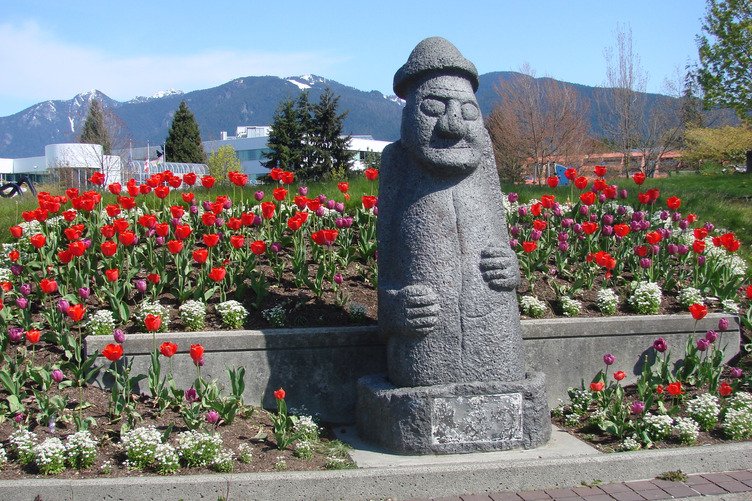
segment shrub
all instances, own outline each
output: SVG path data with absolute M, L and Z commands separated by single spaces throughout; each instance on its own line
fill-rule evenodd
M 164 475 L 172 474 L 180 470 L 180 457 L 176 448 L 167 443 L 160 443 L 155 448 L 153 461 L 154 467 L 159 474 Z
M 30 465 L 34 460 L 35 456 L 34 449 L 38 442 L 38 438 L 36 434 L 24 428 L 19 428 L 9 435 L 9 443 L 11 447 L 11 451 L 15 454 L 18 461 L 22 466 Z

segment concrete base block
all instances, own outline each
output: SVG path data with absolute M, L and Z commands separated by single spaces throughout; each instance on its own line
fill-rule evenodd
M 510 382 L 497 381 L 449 384 L 420 387 L 396 387 L 387 380 L 386 375 L 363 376 L 358 382 L 357 421 L 358 434 L 364 439 L 401 454 L 442 454 L 505 450 L 517 448 L 534 448 L 547 442 L 552 432 L 545 390 L 545 375 L 540 372 L 527 375 L 525 380 Z

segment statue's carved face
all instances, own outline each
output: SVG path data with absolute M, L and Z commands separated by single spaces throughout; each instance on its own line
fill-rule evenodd
M 470 82 L 466 78 L 450 75 L 443 75 L 428 79 L 418 85 L 414 92 L 409 95 L 403 113 L 401 136 L 402 143 L 416 160 L 434 174 L 445 175 L 458 175 L 471 173 L 479 164 L 482 151 L 482 138 L 485 131 L 477 101 Z

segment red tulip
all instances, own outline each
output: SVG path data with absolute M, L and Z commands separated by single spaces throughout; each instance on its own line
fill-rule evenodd
M 110 257 L 117 253 L 117 244 L 114 242 L 109 240 L 102 243 L 100 247 L 102 254 L 106 257 Z
M 230 240 L 230 244 L 233 248 L 238 249 L 243 247 L 245 243 L 245 240 L 243 235 L 232 235 L 229 240 Z
M 103 185 L 105 181 L 105 176 L 102 172 L 98 171 L 97 171 L 92 174 L 92 175 L 89 179 L 89 180 L 92 184 L 99 185 Z
M 105 270 L 105 275 L 108 281 L 113 282 L 117 281 L 119 277 L 119 269 L 117 268 L 112 268 L 114 269 L 109 269 Z
M 534 241 L 525 241 L 522 243 L 523 251 L 526 253 L 530 253 L 536 250 L 537 248 L 537 243 Z
M 44 293 L 49 294 L 54 293 L 58 288 L 58 283 L 53 279 L 44 278 L 40 280 L 40 288 Z
M 192 172 L 190 172 L 183 175 L 183 182 L 184 182 L 190 186 L 194 185 L 197 179 L 197 175 Z
M 211 270 L 208 274 L 209 278 L 216 282 L 218 282 L 224 279 L 226 275 L 226 271 L 225 268 L 221 267 L 215 267 L 211 269 Z
M 33 247 L 37 249 L 39 249 L 44 246 L 46 242 L 46 236 L 40 233 L 34 235 L 30 237 L 30 241 Z
M 577 177 L 574 181 L 575 187 L 579 189 L 579 190 L 583 190 L 587 186 L 588 182 L 586 177 L 580 176 L 581 177 Z
M 677 396 L 682 394 L 683 392 L 681 382 L 677 381 L 669 384 L 666 389 L 670 396 Z
M 311 234 L 311 238 L 316 244 L 329 246 L 333 245 L 338 235 L 338 231 L 335 229 L 323 229 L 318 231 Z
M 170 342 L 163 342 L 160 346 L 159 350 L 162 355 L 168 358 L 170 358 L 177 353 L 178 347 L 176 343 Z
M 26 332 L 26 338 L 29 343 L 33 345 L 39 342 L 41 337 L 41 331 L 37 330 L 30 330 Z
M 294 181 L 294 172 L 284 171 L 280 176 L 280 180 L 283 184 L 288 185 L 292 184 Z
M 666 204 L 668 208 L 672 210 L 678 210 L 681 204 L 681 200 L 679 197 L 673 196 L 666 199 Z
M 167 246 L 170 253 L 174 254 L 178 254 L 183 248 L 183 242 L 180 240 L 171 240 L 167 242 Z
M 279 187 L 280 188 L 275 188 L 273 191 L 273 197 L 275 200 L 282 201 L 286 198 L 287 194 L 287 190 L 283 188 Z
M 637 172 L 632 177 L 634 182 L 638 185 L 642 185 L 646 179 L 646 175 L 642 172 Z
M 114 362 L 120 359 L 123 355 L 123 349 L 120 344 L 110 343 L 104 347 L 101 354 L 111 361 Z
M 201 183 L 203 187 L 208 189 L 214 186 L 215 182 L 216 181 L 214 177 L 209 175 L 206 175 L 201 178 Z
M 193 259 L 196 263 L 201 264 L 205 263 L 208 257 L 208 250 L 204 248 L 201 248 L 194 250 L 192 254 Z
M 209 247 L 213 247 L 217 245 L 219 241 L 220 237 L 218 234 L 204 234 L 202 238 L 203 241 L 205 245 Z
M 147 280 L 154 284 L 155 284 L 159 283 L 161 278 L 159 274 L 155 273 L 151 273 L 147 275 Z
M 285 398 L 286 394 L 285 390 L 281 388 L 278 388 L 280 389 L 274 391 L 274 395 L 277 400 L 281 400 Z
M 362 198 L 362 204 L 365 209 L 371 209 L 376 205 L 377 201 L 377 197 L 368 195 L 363 195 Z
M 377 180 L 379 172 L 377 169 L 371 168 L 367 168 L 369 169 L 365 169 L 364 174 L 367 179 L 371 181 Z
M 148 332 L 155 332 L 159 330 L 162 324 L 162 320 L 161 316 L 152 314 L 148 314 L 144 319 L 144 324 Z
M 162 199 L 166 198 L 169 194 L 170 190 L 168 186 L 159 186 L 154 189 L 155 194 L 157 198 Z
M 606 166 L 598 165 L 597 164 L 594 168 L 594 173 L 599 177 L 604 177 L 606 174 L 607 170 Z
M 703 318 L 707 315 L 708 311 L 706 306 L 702 304 L 694 303 L 689 308 L 690 313 L 695 320 L 699 320 Z
M 70 306 L 67 312 L 68 317 L 74 322 L 78 322 L 83 319 L 84 315 L 85 315 L 86 309 L 82 304 L 76 304 Z
M 189 237 L 192 232 L 192 228 L 188 225 L 177 225 L 175 228 L 175 236 L 180 240 L 184 240 Z
M 591 382 L 590 387 L 591 391 L 598 392 L 602 391 L 605 387 L 605 383 L 601 381 L 597 381 L 599 382 Z
M 261 255 L 265 253 L 267 247 L 265 242 L 260 240 L 258 240 L 251 243 L 250 247 L 252 252 L 256 255 Z
M 616 381 L 620 381 L 624 379 L 626 377 L 626 373 L 625 372 L 620 370 L 614 373 L 613 376 Z
M 16 225 L 9 227 L 9 230 L 11 234 L 14 238 L 20 238 L 23 234 L 23 228 L 20 226 Z
M 272 202 L 262 202 L 261 204 L 262 214 L 265 219 L 271 219 L 274 215 L 276 208 L 275 204 Z
M 121 232 L 118 237 L 118 241 L 125 246 L 129 246 L 135 244 L 136 236 L 134 232 L 126 230 Z M 116 227 L 117 230 L 117 224 Z
M 548 186 L 551 188 L 555 188 L 558 186 L 559 182 L 559 178 L 556 176 L 549 176 L 546 181 Z
M 595 202 L 596 198 L 596 196 L 594 192 L 591 191 L 580 194 L 580 199 L 583 204 L 587 206 L 591 205 Z
M 191 359 L 193 360 L 195 364 L 198 364 L 202 358 L 204 354 L 204 347 L 200 344 L 192 344 L 189 351 Z
M 14 249 L 9 252 L 8 257 L 11 262 L 17 262 L 20 257 L 20 253 L 18 250 Z

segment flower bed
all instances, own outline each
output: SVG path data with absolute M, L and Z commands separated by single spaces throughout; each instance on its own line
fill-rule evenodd
M 0 371 L 0 414 L 6 421 L 2 437 L 10 436 L 11 423 L 63 436 L 107 423 L 96 439 L 119 442 L 147 416 L 158 426 L 220 431 L 230 437 L 233 423 L 244 422 L 248 400 L 278 411 L 276 415 L 256 414 L 267 445 L 293 445 L 282 435 L 294 422 L 281 417 L 276 381 L 289 375 L 288 396 L 296 406 L 310 403 L 333 421 L 352 407 L 335 386 L 319 400 L 306 400 L 321 387 L 328 368 L 358 366 L 341 379 L 351 386 L 359 373 L 376 371 L 383 362 L 380 343 L 372 341 L 373 358 L 357 363 L 358 344 L 343 338 L 334 348 L 320 348 L 313 364 L 301 349 L 298 359 L 283 344 L 301 336 L 264 333 L 165 334 L 174 330 L 215 331 L 253 327 L 371 323 L 375 322 L 377 170 L 367 169 L 367 187 L 355 204 L 348 183 L 338 183 L 336 195 L 309 197 L 305 185 L 293 192 L 294 174 L 277 170 L 270 173 L 277 184 L 267 192 L 248 192 L 243 174 L 230 173 L 231 188 L 219 193 L 210 175 L 199 179 L 194 175 L 155 174 L 140 185 L 134 181 L 83 192 L 70 188 L 63 197 L 40 192 L 38 209 L 21 214 L 25 222 L 9 229 L 15 241 L 6 247 L 1 268 L 0 339 L 3 361 Z M 618 202 L 627 195 L 600 176 L 592 182 L 574 175 L 568 201 L 557 202 L 555 194 L 522 205 L 511 193 L 508 208 L 512 247 L 516 248 L 525 279 L 520 287 L 522 312 L 529 317 L 578 316 L 690 311 L 697 319 L 702 308 L 750 317 L 748 302 L 752 287 L 742 288 L 746 268 L 735 254 L 740 244 L 732 232 L 697 225 L 693 215 L 679 212 L 681 201 L 673 196 L 662 202 L 656 189 L 640 194 L 637 208 Z M 574 382 L 589 372 L 570 357 L 558 365 L 549 362 L 564 354 L 600 349 L 598 342 L 630 343 L 587 333 L 578 345 L 560 336 L 556 342 L 529 336 L 528 365 L 563 366 L 566 374 L 550 376 L 551 381 Z M 254 359 L 226 368 L 228 347 L 207 348 L 215 338 L 223 345 L 233 339 L 260 343 Z M 60 443 L 48 443 L 52 462 L 39 455 L 30 471 L 58 472 Z M 106 394 L 89 384 L 99 378 L 110 385 Z M 168 467 L 174 468 L 174 451 L 162 446 Z M 163 443 L 176 447 L 177 434 L 166 434 Z M 104 178 L 94 175 L 90 182 L 100 186 Z M 182 467 L 194 467 L 181 455 Z M 686 326 L 675 335 L 687 337 Z M 134 398 L 137 389 L 147 395 Z

